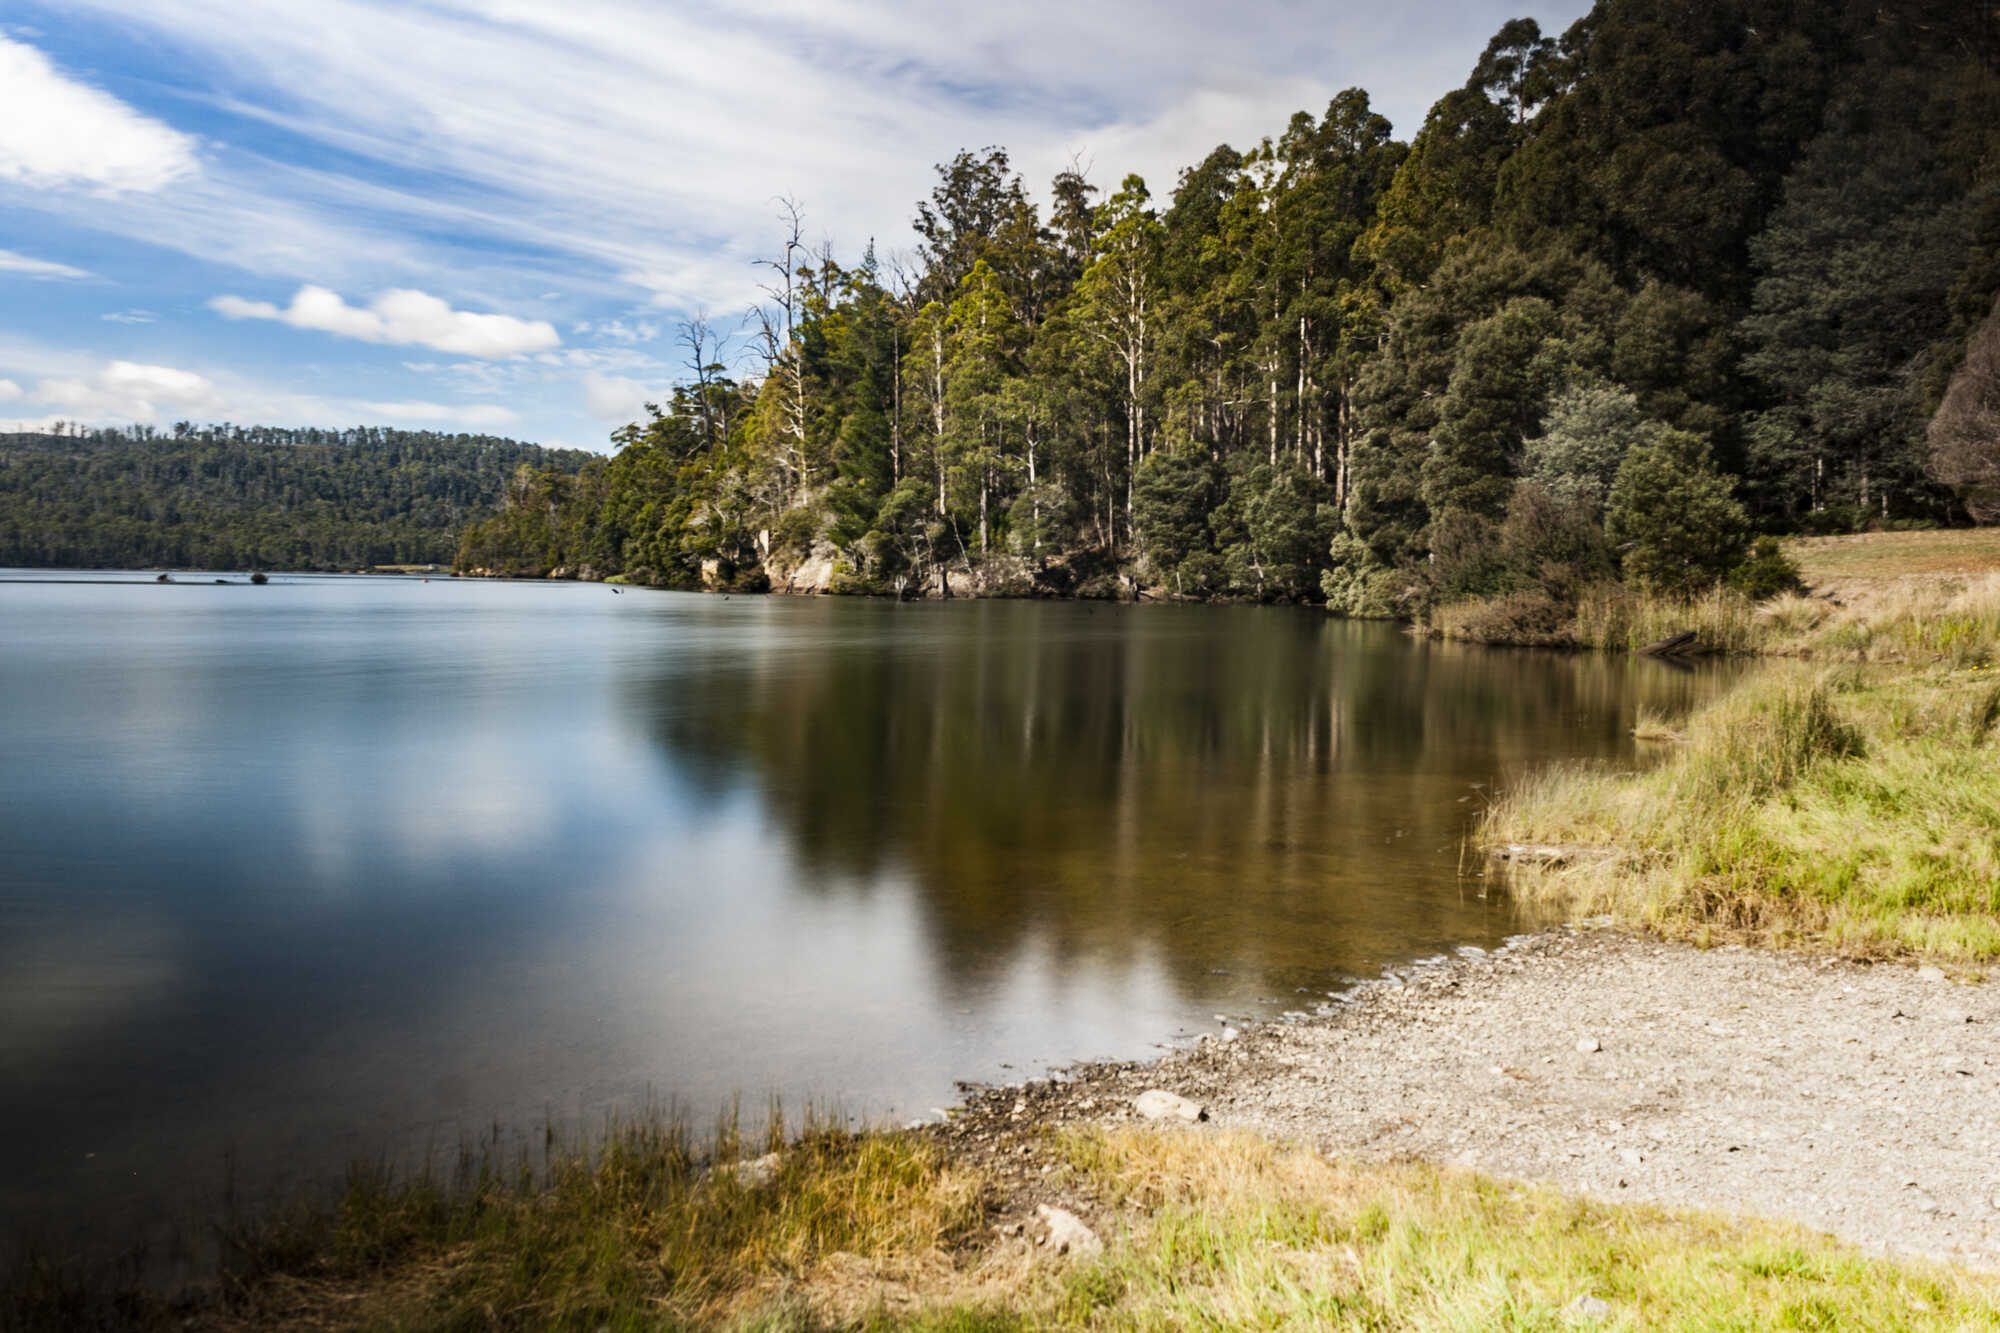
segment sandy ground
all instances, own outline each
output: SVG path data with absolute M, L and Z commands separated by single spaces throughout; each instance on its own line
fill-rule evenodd
M 1002 1168 L 1027 1208 L 1047 1163 L 1035 1129 L 1066 1122 L 1132 1123 L 1136 1094 L 1159 1087 L 1201 1103 L 1208 1128 L 1254 1129 L 1344 1156 L 1429 1159 L 1617 1201 L 1641 1201 L 1792 1220 L 1872 1250 L 2000 1269 L 2000 987 L 1905 965 L 1866 965 L 1730 948 L 1701 950 L 1588 927 L 1525 937 L 1490 955 L 1472 951 L 1363 985 L 1319 1015 L 1252 1027 L 1143 1064 L 1081 1066 L 1061 1081 L 969 1091 L 966 1107 L 938 1132 L 958 1149 Z M 1091 1199 L 1059 1201 L 1089 1217 Z

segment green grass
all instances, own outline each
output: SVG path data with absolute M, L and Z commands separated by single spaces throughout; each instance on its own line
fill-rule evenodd
M 264 1256 L 265 1266 L 205 1302 L 103 1304 L 100 1326 L 125 1328 L 538 1329 L 928 1330 L 1317 1328 L 1388 1331 L 1602 1328 L 1935 1330 L 2000 1327 L 2000 1284 L 1988 1275 L 1874 1258 L 1789 1226 L 1586 1201 L 1545 1189 L 1425 1165 L 1342 1162 L 1252 1135 L 1087 1128 L 1052 1133 L 1057 1169 L 1044 1178 L 1050 1198 L 1088 1197 L 1106 1250 L 1093 1260 L 1058 1259 L 982 1225 L 983 1179 L 909 1134 L 807 1134 L 771 1185 L 753 1190 L 696 1169 L 676 1132 L 628 1130 L 593 1162 L 561 1162 L 539 1181 L 476 1178 L 448 1191 L 357 1180 L 338 1213 Z M 6 1328 L 87 1328 L 80 1307 L 30 1309 L 0 1308 Z
M 1485 815 L 1485 841 L 1549 843 L 1614 849 L 1560 866 L 1510 870 L 1509 882 L 1518 896 L 1574 914 L 1605 914 L 1678 937 L 1711 938 L 1717 933 L 1783 946 L 1809 946 L 1859 956 L 1919 955 L 1962 963 L 2000 959 L 2000 673 L 1988 664 L 1955 666 L 1946 660 L 1924 668 L 1771 666 L 1686 720 L 1684 742 L 1642 773 L 1575 767 L 1548 770 L 1505 794 Z
M 1045 1264 L 1020 1273 L 1004 1298 L 952 1297 L 914 1316 L 877 1318 L 873 1326 L 929 1329 L 1149 1329 L 1556 1330 L 1578 1328 L 1939 1330 L 2000 1326 L 2000 1289 L 1990 1280 L 1939 1268 L 1875 1260 L 1789 1227 L 1734 1222 L 1692 1213 L 1587 1202 L 1546 1190 L 1428 1166 L 1343 1163 L 1248 1135 L 1088 1130 L 1062 1136 L 1072 1184 L 1088 1185 L 1118 1219 L 1102 1259 L 1069 1268 Z M 1608 1307 L 1595 1318 L 1574 1308 L 1590 1298 Z
M 711 1327 L 765 1305 L 829 1253 L 851 1254 L 870 1262 L 918 1264 L 964 1242 L 985 1218 L 983 1185 L 977 1175 L 947 1162 L 936 1146 L 912 1136 L 810 1129 L 784 1151 L 774 1179 L 756 1187 L 727 1170 L 711 1170 L 682 1124 L 657 1118 L 613 1127 L 591 1152 L 550 1149 L 546 1162 L 511 1161 L 493 1150 L 467 1152 L 448 1181 L 427 1175 L 401 1181 L 375 1169 L 354 1172 L 337 1207 L 262 1218 L 225 1234 L 227 1257 L 217 1284 L 171 1297 L 107 1290 L 90 1278 L 43 1263 L 25 1264 L 0 1293 L 0 1326 L 11 1330 L 328 1328 L 606 1330 Z M 726 1166 L 737 1159 L 739 1144 L 725 1131 L 714 1158 Z

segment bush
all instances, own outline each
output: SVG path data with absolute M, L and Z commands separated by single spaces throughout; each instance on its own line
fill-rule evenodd
M 1425 617 L 1428 632 L 1447 639 L 1488 644 L 1567 647 L 1576 645 L 1571 607 L 1539 590 L 1514 593 L 1488 600 L 1477 600 L 1440 607 Z
M 1762 602 L 1789 593 L 1797 593 L 1803 590 L 1799 567 L 1784 554 L 1775 538 L 1759 537 L 1753 545 L 1749 557 L 1728 576 L 1728 585 L 1755 602 Z
M 1743 509 L 1732 497 L 1730 481 L 1714 468 L 1706 440 L 1683 431 L 1665 430 L 1650 440 L 1634 445 L 1620 466 L 1607 508 L 1607 536 L 1622 551 L 1626 578 L 1647 590 L 1672 596 L 1690 596 L 1726 577 L 1742 561 L 1748 525 Z

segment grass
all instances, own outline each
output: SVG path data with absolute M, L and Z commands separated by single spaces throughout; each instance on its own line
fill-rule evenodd
M 1835 580 L 1952 574 L 1969 575 L 2000 572 L 2000 528 L 1980 528 L 1868 533 L 1843 536 L 1789 539 L 1781 545 L 1785 554 L 1797 564 L 1806 583 L 1813 587 Z
M 808 1133 L 768 1186 L 754 1190 L 693 1165 L 682 1134 L 629 1128 L 592 1161 L 560 1161 L 536 1183 L 476 1176 L 449 1189 L 356 1180 L 339 1210 L 265 1255 L 266 1266 L 202 1305 L 125 1302 L 102 1325 L 133 1328 L 532 1329 L 944 1330 L 1226 1328 L 1437 1330 L 1623 1328 L 1936 1330 L 2000 1326 L 2000 1283 L 1985 1275 L 1870 1257 L 1788 1226 L 1581 1200 L 1552 1191 L 1424 1165 L 1344 1162 L 1251 1135 L 1076 1128 L 1052 1133 L 1051 1198 L 1091 1197 L 1106 1250 L 1094 1260 L 1058 1260 L 982 1225 L 986 1182 L 915 1135 Z M 0 1313 L 7 1328 L 88 1327 L 80 1305 L 26 1312 L 18 1304 Z
M 1253 1136 L 1102 1130 L 1069 1133 L 1061 1143 L 1074 1173 L 1131 1219 L 1100 1260 L 1028 1287 L 1010 1310 L 947 1305 L 917 1326 L 935 1328 L 1316 1328 L 1387 1330 L 1561 1329 L 1575 1327 L 1946 1329 L 2000 1323 L 2000 1288 L 1988 1279 L 1866 1258 L 1793 1229 L 1641 1207 L 1606 1205 L 1427 1165 L 1343 1163 Z M 1592 1298 L 1607 1307 L 1594 1318 L 1577 1307 Z
M 1920 956 L 1967 964 L 2000 959 L 2000 571 L 2000 530 L 1890 533 L 1795 541 L 1786 547 L 1817 591 L 1756 604 L 1721 590 L 1692 603 L 1662 601 L 1613 587 L 1586 594 L 1577 612 L 1577 641 L 1628 649 L 1691 627 L 1711 649 L 1781 658 L 1686 720 L 1643 713 L 1633 731 L 1642 740 L 1677 742 L 1642 773 L 1575 767 L 1544 771 L 1504 795 L 1484 816 L 1483 840 L 1602 848 L 1559 865 L 1513 866 L 1506 873 L 1517 896 L 1572 915 L 1608 914 L 1626 923 L 1701 942 L 1720 937 L 1863 956 Z
M 1508 872 L 1516 895 L 1573 914 L 1605 914 L 1673 936 L 1706 941 L 1720 935 L 1780 946 L 1821 948 L 1852 956 L 1921 956 L 1966 963 L 2000 959 L 2000 671 L 1945 660 L 1926 668 L 1772 666 L 1686 720 L 1683 741 L 1655 766 L 1635 774 L 1577 767 L 1550 769 L 1503 795 L 1485 815 L 1485 840 L 1615 848 L 1559 867 L 1524 867 Z
M 1979 666 L 2000 659 L 2000 573 L 1849 582 L 1833 596 L 1783 595 L 1760 604 L 1723 587 L 1691 599 L 1656 596 L 1613 583 L 1586 590 L 1567 619 L 1558 616 L 1547 599 L 1528 595 L 1447 605 L 1429 613 L 1419 628 L 1435 637 L 1492 644 L 1579 646 L 1630 652 L 1692 629 L 1703 652 L 1861 662 Z
M 785 1150 L 769 1183 L 758 1186 L 727 1169 L 741 1147 L 725 1130 L 711 1159 L 697 1153 L 684 1123 L 654 1118 L 612 1127 L 591 1152 L 549 1148 L 546 1162 L 510 1161 L 492 1148 L 465 1153 L 449 1181 L 428 1174 L 401 1181 L 375 1169 L 354 1172 L 336 1208 L 265 1218 L 224 1235 L 227 1257 L 217 1284 L 173 1297 L 107 1291 L 86 1276 L 42 1263 L 25 1264 L 0 1294 L 0 1326 L 11 1330 L 320 1328 L 609 1330 L 710 1327 L 731 1322 L 836 1251 L 874 1263 L 934 1264 L 984 1221 L 983 1187 L 977 1174 L 950 1164 L 935 1145 L 904 1134 L 863 1134 L 811 1128 Z

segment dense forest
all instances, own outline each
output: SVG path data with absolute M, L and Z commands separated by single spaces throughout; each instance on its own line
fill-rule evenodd
M 1991 500 L 1995 466 L 1982 450 L 2000 391 L 1966 384 L 1975 333 L 2000 342 L 2000 13 L 1984 0 L 1604 0 L 1560 37 L 1523 18 L 1507 23 L 1407 145 L 1354 89 L 1250 148 L 1215 147 L 1158 200 L 1137 176 L 1106 190 L 1073 169 L 1055 177 L 1039 207 L 1002 148 L 960 153 L 916 210 L 917 253 L 887 262 L 870 247 L 849 263 L 805 243 L 810 221 L 789 207 L 763 272 L 769 299 L 747 322 L 758 373 L 733 377 L 716 325 L 694 318 L 679 329 L 688 377 L 600 462 L 521 472 L 500 516 L 466 533 L 460 566 L 529 575 L 564 568 L 674 586 L 800 582 L 838 590 L 1226 594 L 1327 601 L 1350 614 L 1402 614 L 1444 598 L 1534 589 L 1558 599 L 1601 577 L 1688 588 L 1738 571 L 1753 533 L 1958 521 Z M 1932 425 L 1949 390 L 1975 421 L 1970 433 Z M 1946 437 L 1973 444 L 1955 464 Z
M 241 569 L 350 569 L 379 564 L 449 564 L 462 529 L 499 509 L 503 488 L 517 468 L 577 470 L 590 455 L 489 437 L 369 428 L 326 430 L 225 426 L 198 428 L 184 423 L 165 434 L 142 428 L 35 434 L 0 434 L 0 565 Z

